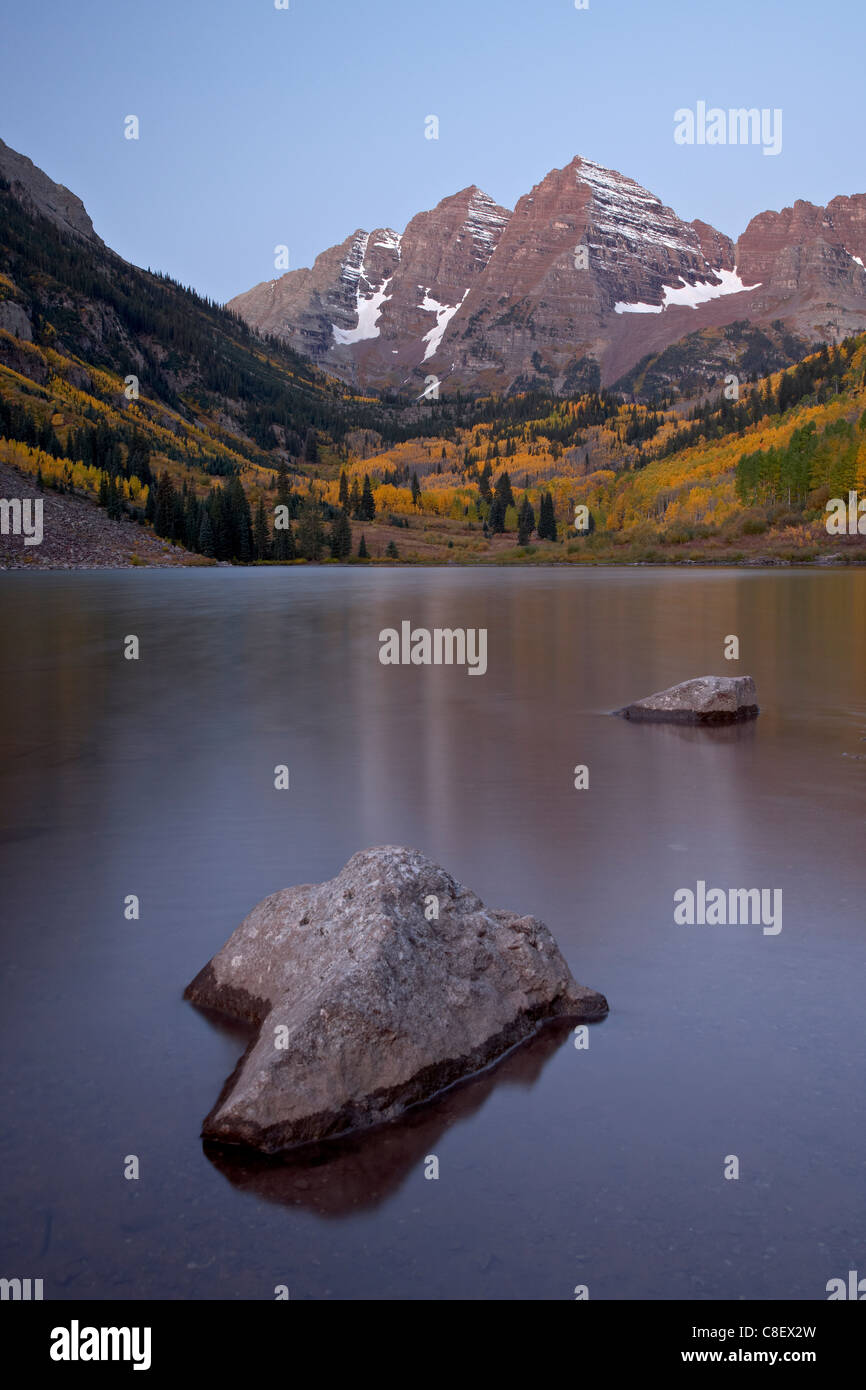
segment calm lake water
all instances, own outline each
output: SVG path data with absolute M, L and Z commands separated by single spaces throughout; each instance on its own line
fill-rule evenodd
M 0 723 L 2 902 L 2 1275 L 44 1278 L 46 1298 L 270 1299 L 279 1283 L 295 1298 L 569 1299 L 585 1283 L 592 1299 L 824 1298 L 827 1279 L 866 1269 L 863 987 L 866 962 L 866 572 L 295 570 L 9 575 L 2 577 Z M 282 886 L 331 878 L 356 850 L 388 842 L 418 847 L 494 905 L 540 916 L 553 931 L 577 979 L 606 993 L 612 1010 L 580 1052 L 568 1033 L 545 1033 L 490 1072 L 379 1134 L 342 1146 L 328 1163 L 298 1166 L 203 1151 L 198 1129 L 246 1042 L 185 1004 L 181 991 L 258 900 Z M 704 672 L 754 675 L 763 712 L 756 724 L 718 731 L 630 724 L 607 716 L 613 707 Z M 487 627 L 489 671 L 382 667 L 377 633 L 406 619 L 416 626 Z M 784 928 L 674 926 L 673 893 L 703 879 L 709 886 L 781 888 Z M 291 767 L 291 790 L 273 789 L 275 764 Z M 140 895 L 140 921 L 124 920 L 124 895 Z M 138 634 L 141 659 L 122 659 L 123 637 Z M 722 657 L 727 634 L 740 637 L 740 662 Z M 590 790 L 574 790 L 573 768 L 589 765 Z M 440 1180 L 424 1180 L 424 1157 L 439 1156 Z M 140 1180 L 124 1180 L 124 1160 L 138 1155 Z M 740 1180 L 724 1179 L 726 1156 L 739 1157 Z

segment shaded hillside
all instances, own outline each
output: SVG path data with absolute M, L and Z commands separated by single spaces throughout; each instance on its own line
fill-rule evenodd
M 333 385 L 304 359 L 284 346 L 267 344 L 227 310 L 162 276 L 130 266 L 96 239 L 65 230 L 18 198 L 7 179 L 0 178 L 0 282 L 4 303 L 0 326 L 85 367 L 91 366 L 124 378 L 135 375 L 145 401 L 168 407 L 188 423 L 233 436 L 234 444 L 252 459 L 281 449 L 286 457 L 301 456 L 306 431 L 312 427 L 337 436 L 345 428 L 344 389 Z M 15 367 L 7 344 L 1 360 Z

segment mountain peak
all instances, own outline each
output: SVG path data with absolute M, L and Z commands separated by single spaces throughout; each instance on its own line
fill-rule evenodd
M 509 212 L 474 183 L 441 199 L 434 208 L 412 217 L 402 236 L 356 234 L 356 240 L 321 255 L 313 278 L 303 281 L 299 272 L 284 277 L 282 295 L 261 304 L 252 290 L 231 303 L 251 324 L 274 331 L 336 373 L 366 387 L 419 390 L 431 372 L 460 389 L 503 389 L 534 384 L 565 393 L 616 382 L 644 357 L 659 355 L 690 338 L 702 365 L 698 333 L 716 334 L 741 320 L 768 325 L 784 319 L 804 343 L 866 328 L 866 194 L 836 199 L 825 209 L 800 200 L 782 213 L 761 213 L 736 244 L 703 219 L 685 220 L 640 182 L 578 153 L 564 167 L 551 169 Z M 672 378 L 682 368 L 672 353 Z

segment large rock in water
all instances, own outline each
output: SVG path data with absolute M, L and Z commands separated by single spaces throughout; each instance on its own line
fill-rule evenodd
M 686 681 L 615 711 L 616 715 L 636 721 L 670 722 L 713 725 L 739 722 L 756 717 L 759 712 L 754 681 L 751 676 L 735 677 L 704 676 Z
M 259 1031 L 203 1124 L 203 1137 L 272 1152 L 386 1121 L 481 1068 L 554 1017 L 588 1021 L 604 1018 L 608 1008 L 605 997 L 576 983 L 547 927 L 535 918 L 487 908 L 476 895 L 416 850 L 390 846 L 359 852 L 332 881 L 282 890 L 261 901 L 184 993 L 192 1002 L 259 1025 Z M 438 899 L 438 919 L 426 920 L 434 907 Z

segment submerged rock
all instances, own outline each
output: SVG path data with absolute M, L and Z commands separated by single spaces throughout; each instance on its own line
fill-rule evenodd
M 551 1019 L 598 1020 L 609 1010 L 604 996 L 575 982 L 547 926 L 532 917 L 486 908 L 479 898 L 416 850 L 389 846 L 356 853 L 332 881 L 282 890 L 261 901 L 184 993 L 194 1003 L 255 1024 L 260 1028 L 203 1124 L 203 1137 L 272 1152 L 367 1127 L 389 1119 L 482 1068 Z
M 707 676 L 685 681 L 613 712 L 618 716 L 637 721 L 669 722 L 695 724 L 728 724 L 755 718 L 759 712 L 754 681 L 751 676 L 733 677 Z

